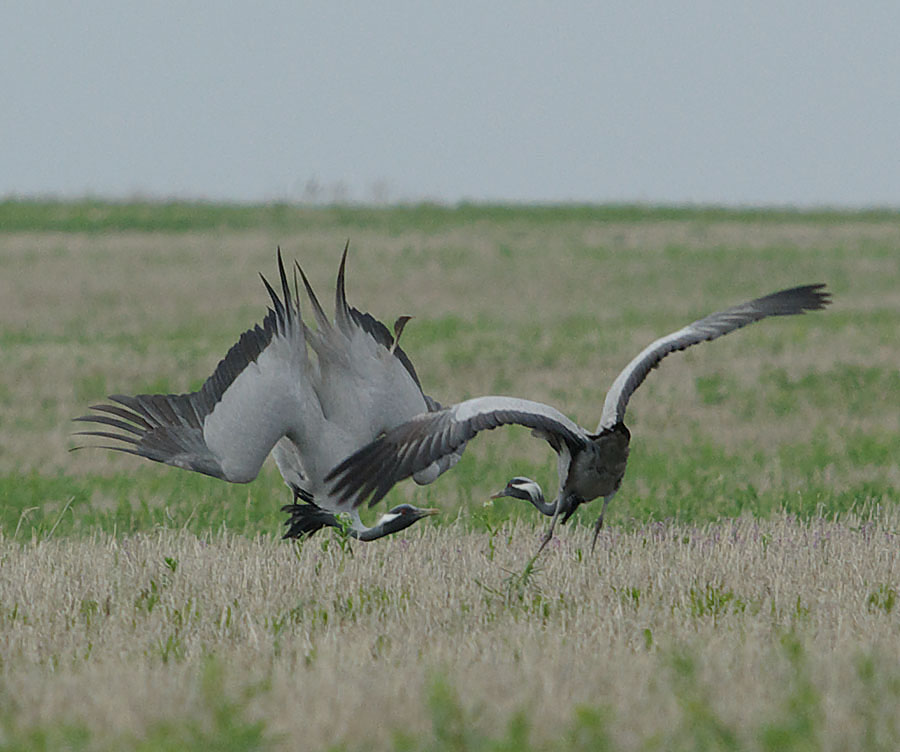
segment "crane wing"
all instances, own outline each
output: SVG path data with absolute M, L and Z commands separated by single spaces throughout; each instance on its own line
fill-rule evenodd
M 102 447 L 126 452 L 233 482 L 246 482 L 255 478 L 266 456 L 273 450 L 278 468 L 289 486 L 306 494 L 322 492 L 324 475 L 336 463 L 380 434 L 423 412 L 439 409 L 441 405 L 423 393 L 414 366 L 396 341 L 405 319 L 395 327 L 395 336 L 374 316 L 347 305 L 344 283 L 347 250 L 345 246 L 338 275 L 334 321 L 327 317 L 300 266 L 296 266 L 305 286 L 316 328 L 310 329 L 301 318 L 296 278 L 292 295 L 279 249 L 278 258 L 282 297 L 262 278 L 274 304 L 262 324 L 244 333 L 198 392 L 187 394 L 111 395 L 109 403 L 92 405 L 92 413 L 75 419 L 100 426 L 77 434 L 112 440 Z M 439 472 L 452 465 L 453 456 L 438 465 Z M 306 345 L 310 345 L 316 357 L 312 359 Z
M 262 323 L 244 333 L 197 392 L 186 394 L 140 394 L 135 396 L 111 395 L 109 403 L 91 406 L 93 413 L 75 419 L 101 425 L 103 430 L 79 431 L 78 435 L 96 436 L 116 442 L 102 447 L 129 453 L 233 482 L 247 482 L 255 478 L 266 456 L 281 437 L 311 430 L 307 424 L 320 418 L 318 407 L 303 386 L 308 383 L 309 363 L 305 340 L 305 331 L 296 298 L 291 295 L 279 249 L 278 262 L 284 300 L 280 299 L 264 277 L 263 281 L 272 299 L 273 306 Z
M 463 446 L 479 432 L 505 425 L 516 424 L 531 428 L 540 436 L 556 446 L 566 443 L 572 452 L 586 444 L 584 430 L 553 407 L 537 402 L 504 396 L 488 396 L 469 400 L 438 411 L 421 414 L 383 434 L 336 466 L 325 478 L 331 485 L 331 494 L 341 502 L 356 507 L 368 499 L 370 507 L 382 499 L 395 484 L 460 451 Z
M 317 323 L 316 331 L 307 331 L 307 340 L 316 354 L 318 373 L 314 388 L 323 411 L 329 421 L 339 426 L 343 433 L 355 443 L 341 454 L 329 458 L 332 463 L 322 469 L 323 474 L 335 463 L 379 434 L 417 415 L 430 409 L 411 361 L 395 341 L 409 317 L 402 317 L 395 327 L 396 334 L 392 336 L 386 326 L 369 314 L 352 307 L 347 302 L 345 290 L 345 271 L 347 248 L 345 247 L 338 274 L 335 296 L 335 313 L 333 323 L 325 314 L 303 271 L 298 268 Z
M 638 354 L 616 378 L 606 396 L 600 421 L 597 428 L 598 433 L 623 421 L 626 407 L 631 396 L 642 383 L 651 369 L 655 368 L 664 357 L 671 353 L 705 341 L 710 341 L 744 326 L 770 316 L 802 314 L 806 311 L 823 309 L 830 301 L 830 293 L 824 290 L 825 284 L 814 284 L 784 290 L 740 304 L 697 320 L 681 329 L 655 341 Z

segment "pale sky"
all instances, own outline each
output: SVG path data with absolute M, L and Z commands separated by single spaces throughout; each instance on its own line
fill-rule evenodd
M 894 0 L 847 2 L 586 2 L 198 3 L 188 2 L 0 2 L 0 196 L 191 198 L 234 201 L 325 200 L 710 203 L 730 205 L 900 206 L 900 4 Z

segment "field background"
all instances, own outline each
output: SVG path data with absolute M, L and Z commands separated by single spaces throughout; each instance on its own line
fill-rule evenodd
M 896 749 L 900 744 L 900 609 L 896 609 L 900 438 L 900 214 L 885 212 L 846 213 L 619 207 L 296 208 L 195 205 L 6 202 L 0 207 L 0 745 L 18 749 L 254 749 Z M 532 570 L 523 569 L 545 525 L 527 505 L 511 500 L 482 505 L 510 476 L 524 473 L 553 488 L 556 456 L 523 428 L 491 432 L 472 443 L 457 468 L 426 489 L 403 484 L 388 497 L 444 511 L 395 538 L 351 548 L 328 531 L 301 545 L 278 541 L 288 495 L 272 463 L 251 485 L 237 486 L 105 451 L 72 451 L 73 418 L 110 393 L 196 390 L 242 331 L 263 318 L 267 299 L 257 272 L 276 277 L 275 248 L 300 261 L 323 302 L 330 301 L 340 252 L 349 237 L 349 302 L 390 324 L 400 314 L 414 315 L 402 338 L 427 391 L 443 403 L 495 392 L 551 402 L 584 426 L 595 426 L 606 390 L 621 367 L 651 340 L 711 311 L 791 285 L 827 281 L 835 303 L 825 312 L 765 322 L 668 358 L 634 395 L 626 421 L 633 434 L 631 461 L 594 558 L 585 551 L 597 509 L 584 506 Z

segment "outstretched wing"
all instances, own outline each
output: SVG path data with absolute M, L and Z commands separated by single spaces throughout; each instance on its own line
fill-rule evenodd
M 597 428 L 598 433 L 623 421 L 626 407 L 631 396 L 644 380 L 651 369 L 656 367 L 663 358 L 671 353 L 705 341 L 713 340 L 744 326 L 770 316 L 801 314 L 810 310 L 818 310 L 830 303 L 830 294 L 824 290 L 825 284 L 816 284 L 787 289 L 734 306 L 723 311 L 712 314 L 694 322 L 675 332 L 655 341 L 638 354 L 617 377 L 606 396 L 600 421 Z
M 326 481 L 331 483 L 331 492 L 340 502 L 356 506 L 368 499 L 371 506 L 384 497 L 394 484 L 423 470 L 457 451 L 479 432 L 504 425 L 517 424 L 534 429 L 535 433 L 557 446 L 564 442 L 572 452 L 586 444 L 585 431 L 553 407 L 537 402 L 509 397 L 488 396 L 469 400 L 435 412 L 423 413 L 387 432 L 343 461 L 326 476 Z
M 284 300 L 280 299 L 263 276 L 263 281 L 274 303 L 261 325 L 244 332 L 199 391 L 181 395 L 143 394 L 134 396 L 112 395 L 109 403 L 91 406 L 93 413 L 74 419 L 103 426 L 102 430 L 80 431 L 78 435 L 96 436 L 116 442 L 102 447 L 129 453 L 233 482 L 247 482 L 255 478 L 265 458 L 278 440 L 288 434 L 297 435 L 309 430 L 307 423 L 318 420 L 318 407 L 304 389 L 309 367 L 304 328 L 296 298 L 291 295 L 279 248 L 278 263 Z

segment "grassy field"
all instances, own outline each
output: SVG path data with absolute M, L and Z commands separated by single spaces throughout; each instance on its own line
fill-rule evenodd
M 625 207 L 413 207 L 381 209 L 0 202 L 0 714 L 0 749 L 702 749 L 895 749 L 900 747 L 900 608 L 896 608 L 900 434 L 900 215 L 887 212 L 843 213 Z M 256 272 L 275 276 L 274 247 L 299 260 L 324 301 L 330 299 L 339 253 L 349 237 L 348 291 L 351 303 L 385 321 L 412 313 L 403 341 L 427 391 L 443 402 L 498 392 L 550 402 L 585 426 L 596 424 L 607 388 L 621 367 L 651 340 L 713 310 L 797 283 L 828 282 L 835 304 L 824 312 L 761 324 L 668 358 L 633 397 L 627 420 L 633 436 L 629 468 L 594 557 L 586 554 L 595 505 L 584 506 L 531 571 L 524 567 L 545 525 L 526 504 L 509 499 L 484 507 L 487 496 L 519 473 L 555 485 L 555 455 L 525 429 L 496 430 L 474 441 L 456 468 L 427 489 L 401 484 L 389 497 L 444 511 L 394 539 L 351 546 L 329 533 L 298 544 L 278 540 L 287 493 L 273 465 L 243 487 L 103 451 L 70 452 L 74 417 L 110 393 L 195 390 L 242 331 L 263 318 L 267 298 Z

